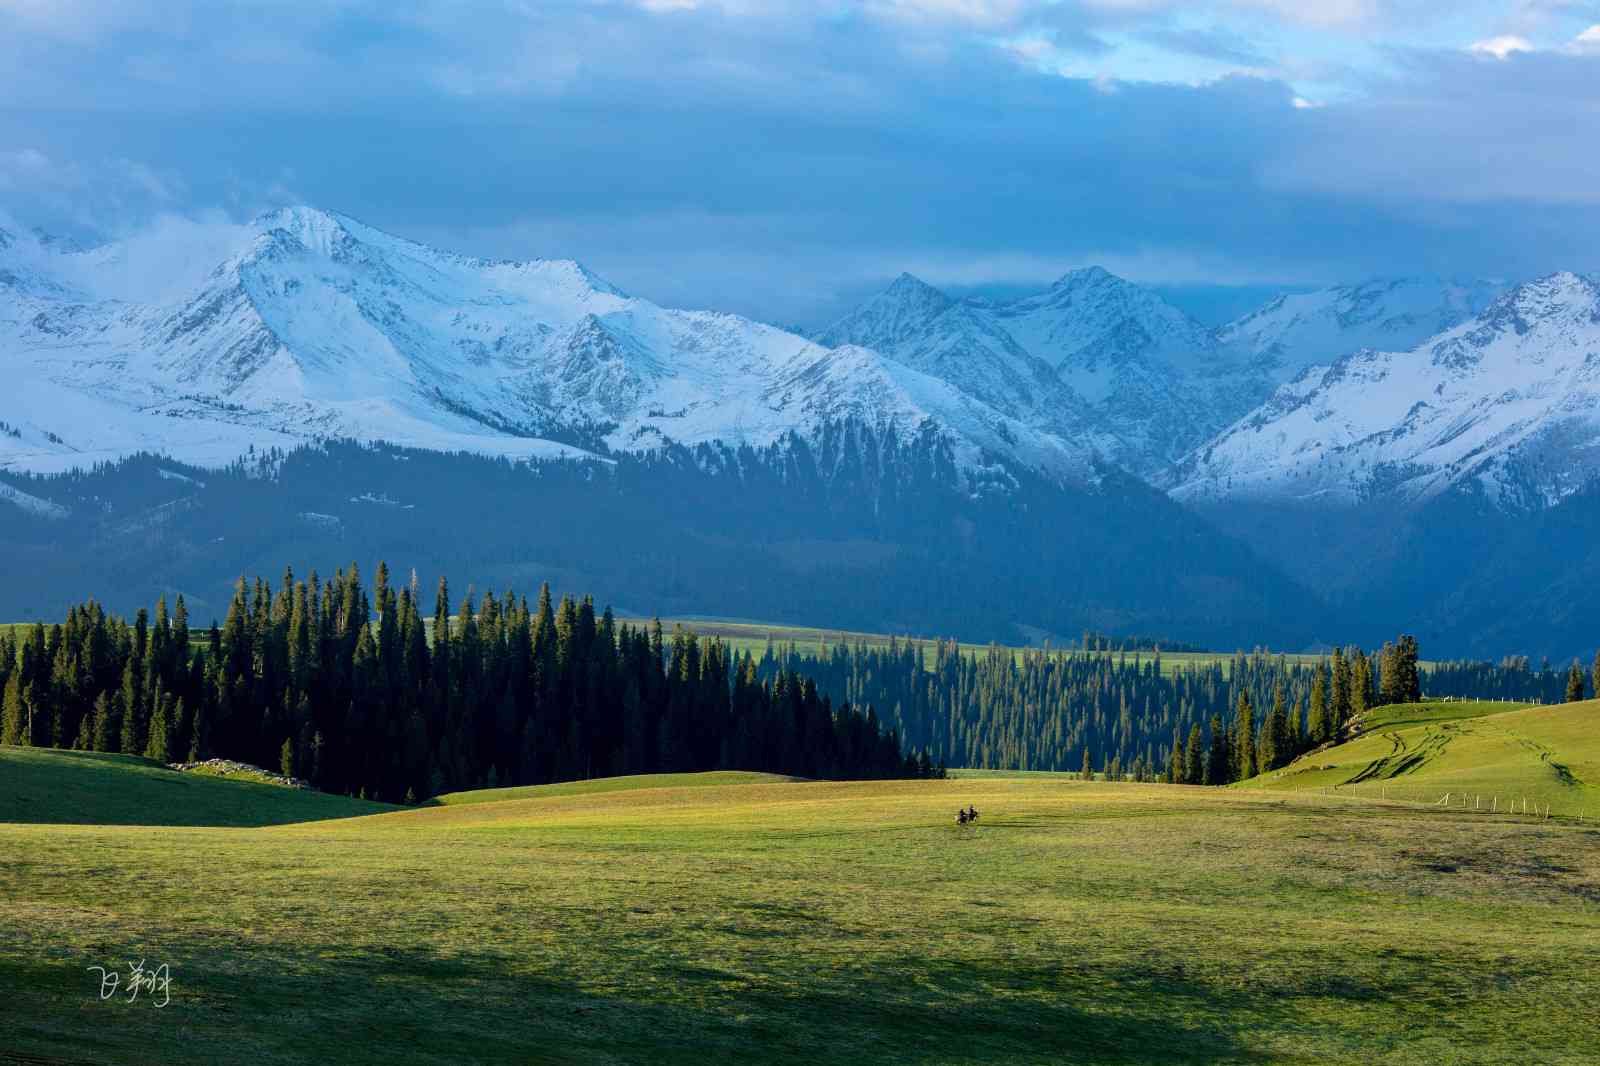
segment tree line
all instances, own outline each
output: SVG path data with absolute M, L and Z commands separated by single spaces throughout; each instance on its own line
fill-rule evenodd
M 1428 689 L 1432 695 L 1492 699 L 1503 699 L 1541 703 L 1574 702 L 1587 698 L 1591 693 L 1600 697 L 1600 651 L 1587 670 L 1576 658 L 1564 669 L 1553 666 L 1548 659 L 1535 668 L 1528 656 L 1506 656 L 1498 662 L 1474 661 L 1448 661 L 1434 664 L 1428 672 Z
M 597 615 L 592 597 L 553 599 L 546 585 L 533 606 L 511 592 L 453 601 L 443 578 L 437 586 L 431 621 L 422 612 L 416 579 L 397 590 L 380 562 L 370 597 L 354 564 L 326 582 L 285 572 L 276 591 L 265 580 L 238 581 L 224 621 L 195 632 L 182 595 L 169 615 L 165 599 L 128 622 L 91 601 L 70 610 L 64 623 L 0 634 L 0 742 L 143 755 L 166 763 L 224 757 L 281 770 L 328 790 L 400 802 L 462 788 L 537 783 L 634 773 L 732 768 L 826 778 L 928 777 L 940 772 L 929 759 L 906 756 L 895 728 L 883 726 L 870 705 L 837 700 L 792 669 L 759 674 L 753 658 L 686 631 L 618 624 L 609 608 Z
M 91 602 L 70 610 L 65 623 L 0 633 L 0 741 L 148 755 L 168 762 L 222 756 L 280 769 L 330 790 L 398 800 L 483 785 L 524 784 L 661 770 L 750 769 L 829 778 L 938 775 L 942 766 L 1094 772 L 1136 780 L 1220 784 L 1279 768 L 1309 750 L 1338 739 L 1373 705 L 1415 701 L 1429 694 L 1542 701 L 1584 698 L 1586 679 L 1600 691 L 1600 655 L 1589 680 L 1575 662 L 1566 672 L 1517 660 L 1420 664 L 1417 640 L 1405 635 L 1375 652 L 1343 647 L 1314 662 L 1257 652 L 1176 667 L 1154 654 L 1079 649 L 964 652 L 952 641 L 833 644 L 810 650 L 769 644 L 759 658 L 686 631 L 618 623 L 608 609 L 597 616 L 592 598 L 552 600 L 546 586 L 533 606 L 511 593 L 455 602 L 441 579 L 431 619 L 423 616 L 416 581 L 396 590 L 381 563 L 369 598 L 355 565 L 331 579 L 238 582 L 224 623 L 194 632 L 181 595 L 170 618 L 164 600 L 128 623 Z
M 1338 739 L 1372 706 L 1422 700 L 1425 678 L 1431 695 L 1471 695 L 1539 701 L 1558 675 L 1527 671 L 1524 664 L 1445 664 L 1423 671 L 1417 639 L 1407 634 L 1373 652 L 1341 647 L 1313 663 L 1259 652 L 1174 668 L 1159 655 L 991 648 L 964 654 L 954 642 L 891 641 L 886 645 L 839 642 L 813 649 L 769 644 L 756 666 L 760 677 L 801 671 L 834 698 L 875 705 L 907 744 L 950 766 L 1102 773 L 1120 779 L 1219 785 L 1280 768 L 1307 751 Z

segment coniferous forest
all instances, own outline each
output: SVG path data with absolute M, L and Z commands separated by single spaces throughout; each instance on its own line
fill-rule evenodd
M 1550 702 L 1583 697 L 1589 670 L 1532 669 L 1526 659 L 1420 665 L 1417 641 L 1407 635 L 1371 654 L 1351 646 L 1313 663 L 1259 652 L 1170 670 L 1160 653 L 991 649 L 976 655 L 946 641 L 839 644 L 810 651 L 770 645 L 759 658 L 683 630 L 618 623 L 609 609 L 597 616 L 592 598 L 552 600 L 546 586 L 533 606 L 511 592 L 454 601 L 441 579 L 428 618 L 415 580 L 397 589 L 380 563 L 370 597 L 354 564 L 331 579 L 238 582 L 224 622 L 196 631 L 182 597 L 126 621 L 91 601 L 70 611 L 64 623 L 0 630 L 0 742 L 138 754 L 169 762 L 225 757 L 281 770 L 332 791 L 400 801 L 464 788 L 537 783 L 646 772 L 731 768 L 826 778 L 928 777 L 945 766 L 1095 772 L 1118 778 L 1218 785 L 1282 767 L 1306 751 L 1339 738 L 1370 707 L 1432 695 Z M 1600 657 L 1591 678 L 1600 691 Z
M 1343 736 L 1350 724 L 1372 706 L 1445 696 L 1547 702 L 1570 698 L 1574 669 L 1530 668 L 1525 660 L 1420 664 L 1417 640 L 1404 635 L 1376 652 L 1341 647 L 1313 664 L 1264 653 L 1235 654 L 1230 661 L 1168 668 L 1158 653 L 992 649 L 982 654 L 961 653 L 953 642 L 892 642 L 888 647 L 843 643 L 809 652 L 792 645 L 769 647 L 756 666 L 762 678 L 802 673 L 835 699 L 874 707 L 909 747 L 944 765 L 977 768 L 1081 771 L 1085 765 L 1114 777 L 1217 785 L 1279 768 L 1306 751 Z M 1600 660 L 1597 656 L 1592 681 L 1600 691 Z
M 820 694 L 815 682 L 785 670 L 758 679 L 752 657 L 737 658 L 717 639 L 703 642 L 691 633 L 617 624 L 609 608 L 597 617 L 592 599 L 552 601 L 547 586 L 534 606 L 510 594 L 453 602 L 443 579 L 437 588 L 431 621 L 424 616 L 416 583 L 396 589 L 380 563 L 370 598 L 354 565 L 326 582 L 285 573 L 276 592 L 265 581 L 239 582 L 223 623 L 195 632 L 181 596 L 169 616 L 165 601 L 128 623 L 89 601 L 56 626 L 17 627 L 18 638 L 0 634 L 1 742 L 144 755 L 167 763 L 223 757 L 281 770 L 328 790 L 402 802 L 461 788 L 536 783 L 645 772 L 738 768 L 826 778 L 878 778 L 934 774 L 931 764 L 903 756 L 899 736 L 881 728 L 871 708 L 860 712 Z

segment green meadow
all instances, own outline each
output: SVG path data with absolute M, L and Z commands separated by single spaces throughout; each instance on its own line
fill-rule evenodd
M 192 1063 L 720 1062 L 953 1063 L 1591 1063 L 1600 1040 L 1600 829 L 1565 818 L 1547 821 L 1309 791 L 1151 786 L 998 774 L 939 781 L 820 783 L 731 774 L 681 775 L 444 796 L 433 806 L 396 810 L 266 785 L 179 774 L 138 760 L 0 748 L 0 1049 L 23 1062 Z M 137 961 L 170 967 L 170 1003 L 101 997 L 97 972 Z M 957 827 L 953 813 L 967 803 L 981 810 L 977 826 Z
M 1361 725 L 1361 734 L 1344 744 L 1308 753 L 1282 769 L 1241 784 L 1240 788 L 1298 792 L 1327 792 L 1430 803 L 1463 804 L 1492 811 L 1548 809 L 1552 815 L 1600 821 L 1600 700 L 1540 706 L 1484 702 L 1440 702 L 1377 708 Z

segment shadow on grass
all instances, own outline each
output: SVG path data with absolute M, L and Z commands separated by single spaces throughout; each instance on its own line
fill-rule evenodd
M 129 755 L 0 746 L 0 823 L 191 827 L 259 827 L 364 816 L 402 808 L 315 791 L 173 770 L 153 760 Z
M 277 958 L 167 958 L 173 977 L 171 1005 L 98 999 L 98 977 L 82 968 L 105 960 L 0 961 L 0 982 L 14 991 L 0 1015 L 10 1014 L 3 1050 L 63 1062 L 258 1062 L 419 1063 L 634 1062 L 704 1064 L 708 1062 L 1039 1063 L 1175 1064 L 1257 1061 L 1221 1021 L 1212 989 L 1170 976 L 1154 980 L 1136 975 L 1109 1001 L 1059 986 L 1064 971 L 1035 972 L 900 960 L 893 973 L 820 973 L 798 985 L 692 965 L 657 968 L 660 994 L 648 999 L 601 995 L 521 973 L 527 961 L 486 955 L 440 957 L 409 950 L 354 955 L 332 944 Z

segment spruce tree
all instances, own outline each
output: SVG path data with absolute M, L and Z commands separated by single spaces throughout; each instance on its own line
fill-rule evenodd
M 1233 769 L 1233 780 L 1242 781 L 1254 776 L 1256 772 L 1255 729 L 1254 712 L 1248 693 L 1241 690 L 1235 713 L 1235 734 L 1232 745 Z
M 1272 709 L 1263 721 L 1257 753 L 1258 772 L 1263 773 L 1276 769 L 1282 765 L 1287 747 L 1287 715 L 1285 686 L 1281 678 L 1275 686 Z
M 1084 749 L 1081 774 L 1081 780 L 1086 781 L 1093 781 L 1093 773 L 1091 763 L 1091 756 L 1089 747 L 1086 745 Z
M 145 757 L 164 764 L 169 761 L 169 737 L 170 699 L 163 695 L 155 701 L 155 710 L 150 719 L 148 726 L 148 736 L 144 753 Z
M 1343 733 L 1351 713 L 1351 685 L 1352 679 L 1350 666 L 1341 649 L 1337 647 L 1333 650 L 1330 671 L 1330 681 L 1327 708 L 1328 736 L 1336 741 Z
M 1591 691 L 1597 699 L 1600 699 L 1600 651 L 1597 651 L 1592 668 L 1591 685 Z
M 1191 727 L 1184 753 L 1183 766 L 1183 784 L 1204 784 L 1206 754 L 1203 744 L 1202 730 L 1199 724 L 1195 723 Z
M 120 690 L 121 731 L 120 742 L 122 753 L 133 755 L 143 754 L 146 744 L 146 718 L 143 689 L 138 668 L 139 659 L 135 656 L 129 656 L 122 674 Z
M 95 729 L 93 740 L 93 750 L 100 752 L 116 752 L 119 747 L 117 713 L 115 709 L 114 697 L 102 691 L 96 700 L 94 713 Z
M 1232 762 L 1229 749 L 1229 737 L 1220 716 L 1214 714 L 1210 723 L 1210 745 L 1207 756 L 1205 770 L 1205 785 L 1220 785 L 1228 783 Z
M 1413 703 L 1422 701 L 1419 666 L 1420 654 L 1418 642 L 1413 635 L 1401 635 L 1396 646 L 1396 657 L 1400 702 Z
M 0 743 L 11 745 L 26 745 L 31 743 L 28 726 L 28 718 L 23 696 L 21 670 L 14 670 L 7 680 L 4 691 L 3 704 L 0 709 Z
M 1386 641 L 1380 652 L 1380 701 L 1384 706 L 1404 702 L 1397 647 Z
M 1372 682 L 1370 660 L 1360 648 L 1354 648 L 1350 654 L 1351 676 L 1349 717 L 1352 721 L 1362 719 L 1369 706 Z
M 1320 745 L 1329 739 L 1330 733 L 1325 686 L 1325 667 L 1320 661 L 1314 668 L 1307 722 L 1307 746 Z
M 1585 681 L 1582 669 L 1577 659 L 1574 659 L 1568 672 L 1566 691 L 1566 702 L 1579 702 L 1585 699 Z

